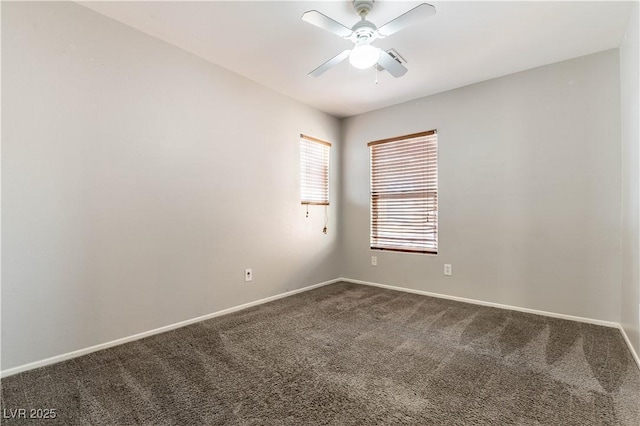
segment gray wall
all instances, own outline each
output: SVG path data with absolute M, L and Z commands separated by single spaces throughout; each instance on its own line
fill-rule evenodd
M 640 186 L 640 159 L 639 112 L 640 97 L 639 76 L 640 72 L 639 61 L 639 9 L 637 1 L 633 6 L 632 13 L 620 52 L 621 83 L 622 145 L 623 176 L 622 205 L 622 285 L 621 292 L 622 300 L 621 323 L 637 352 L 640 353 L 640 321 L 639 317 L 640 291 L 640 251 L 639 247 L 640 227 L 639 206 Z
M 303 133 L 334 142 L 333 161 L 338 162 L 339 121 L 160 41 L 73 3 L 2 3 L 2 220 L 2 370 L 153 329 L 340 276 L 337 243 L 338 167 L 332 167 L 332 196 L 328 236 L 323 234 L 324 209 L 313 207 L 307 220 L 299 200 L 298 135 Z M 254 282 L 244 283 L 244 267 L 253 267 Z
M 616 49 L 539 68 L 428 97 L 343 120 L 342 208 L 344 277 L 607 321 L 618 321 L 620 314 L 621 251 L 620 236 L 621 174 L 619 57 Z M 367 142 L 437 128 L 439 139 L 439 252 L 437 256 L 374 251 L 369 250 L 369 160 Z M 453 264 L 453 277 L 443 277 L 443 263 Z M 378 267 L 370 266 L 370 255 L 378 255 Z
M 72 3 L 2 3 L 2 196 L 2 370 L 206 314 L 340 276 L 518 306 L 611 321 L 620 321 L 638 349 L 638 74 L 637 15 L 621 51 L 609 51 L 512 75 L 347 119 L 339 121 L 144 34 Z M 369 170 L 367 141 L 438 128 L 440 140 L 440 254 L 434 256 L 369 251 Z M 312 206 L 308 220 L 299 201 L 298 134 L 303 133 L 334 142 L 329 234 L 323 235 L 324 208 Z M 243 268 L 253 267 L 254 283 L 243 283 Z M 453 277 L 443 277 L 442 264 L 453 263 Z M 622 87 L 622 152 L 620 144 L 620 83 Z M 370 255 L 378 255 L 378 267 L 370 266 Z

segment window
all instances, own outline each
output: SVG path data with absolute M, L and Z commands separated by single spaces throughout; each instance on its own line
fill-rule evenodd
M 370 237 L 372 249 L 437 254 L 438 228 L 438 211 L 437 194 L 438 190 L 437 165 L 437 131 L 433 130 L 426 132 L 373 142 L 369 143 L 371 172 L 371 233 Z
M 329 164 L 331 143 L 323 141 L 307 136 L 300 134 L 300 162 L 301 184 L 301 203 L 306 204 L 329 205 Z

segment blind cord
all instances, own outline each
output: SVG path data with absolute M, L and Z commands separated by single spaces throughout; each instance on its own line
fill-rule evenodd
M 328 206 L 326 205 L 324 206 L 325 216 L 325 223 L 323 229 L 323 233 L 326 234 L 327 234 L 328 217 Z
M 324 225 L 322 232 L 325 234 L 327 234 L 329 218 L 328 213 L 328 206 L 326 205 L 324 205 L 324 214 L 325 218 Z M 306 204 L 306 218 L 310 217 L 309 216 L 309 204 Z

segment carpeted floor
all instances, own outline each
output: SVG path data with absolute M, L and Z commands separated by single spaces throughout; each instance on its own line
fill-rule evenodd
M 640 374 L 618 330 L 347 283 L 338 283 L 201 323 L 1 380 L 3 424 L 160 425 L 240 424 L 273 425 L 325 424 L 338 425 L 411 424 L 420 425 L 640 425 Z M 56 420 L 10 420 L 10 410 L 21 409 L 56 409 Z

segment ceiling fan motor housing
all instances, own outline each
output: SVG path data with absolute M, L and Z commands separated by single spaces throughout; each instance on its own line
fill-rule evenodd
M 369 21 L 365 20 L 361 20 L 355 24 L 352 28 L 353 33 L 351 37 L 350 37 L 354 43 L 359 44 L 369 43 L 374 40 L 377 36 L 377 28 L 374 24 Z

